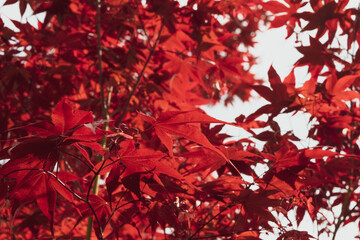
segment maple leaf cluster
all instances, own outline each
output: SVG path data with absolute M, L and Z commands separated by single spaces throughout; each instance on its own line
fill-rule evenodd
M 207 239 L 260 239 L 265 234 L 277 234 L 278 239 L 313 239 L 317 237 L 296 229 L 307 213 L 319 226 L 319 234 L 335 235 L 340 227 L 359 220 L 360 132 L 360 58 L 359 9 L 349 8 L 347 0 L 286 0 L 282 2 L 257 0 L 241 1 L 189 0 L 183 5 L 173 0 L 105 0 L 101 1 L 69 0 L 6 0 L 5 5 L 18 4 L 21 15 L 30 7 L 35 14 L 46 14 L 37 27 L 11 19 L 16 29 L 10 29 L 0 20 L 0 207 L 0 239 L 7 239 Z M 307 43 L 299 42 L 297 49 L 303 56 L 296 62 L 290 74 L 282 80 L 272 66 L 268 72 L 269 86 L 250 71 L 257 62 L 250 50 L 256 44 L 254 39 L 260 28 L 265 26 L 272 28 L 286 27 L 289 38 L 314 31 Z M 201 105 L 218 102 L 223 95 L 230 104 L 235 97 L 252 102 L 251 95 L 255 92 L 268 102 L 248 116 L 240 115 L 231 123 L 212 118 L 200 109 Z M 283 132 L 276 119 L 280 114 L 310 113 L 309 138 L 317 141 L 314 147 L 302 146 L 293 132 Z M 250 133 L 252 137 L 229 141 L 230 136 L 222 132 L 225 125 L 241 128 Z M 308 80 L 301 85 L 295 75 L 295 68 L 307 66 Z M 347 36 L 347 46 L 336 46 L 338 36 Z M 342 206 L 340 216 L 332 212 L 335 206 Z M 325 218 L 324 211 L 333 213 L 334 219 Z M 295 212 L 296 223 L 290 219 L 291 212 Z M 261 166 L 265 172 L 256 171 Z

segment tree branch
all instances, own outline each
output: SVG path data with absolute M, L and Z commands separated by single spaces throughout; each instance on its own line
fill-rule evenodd
M 231 204 L 229 205 L 222 210 L 211 218 L 204 224 L 194 233 L 187 239 L 189 240 L 194 239 L 195 236 L 207 225 L 218 216 L 225 211 L 234 206 L 234 204 Z
M 161 36 L 161 34 L 164 24 L 162 23 L 156 40 L 150 51 L 148 58 L 147 58 L 143 67 L 131 92 L 126 102 L 122 113 L 120 117 L 117 121 L 116 127 L 117 126 L 118 128 L 121 124 L 127 112 L 127 110 L 129 106 L 130 101 L 135 92 L 138 87 L 143 76 L 149 62 L 153 54 Z
M 108 99 L 105 99 L 105 90 L 102 67 L 102 54 L 101 31 L 101 10 L 102 0 L 97 0 L 96 9 L 96 24 L 97 46 L 98 63 L 99 79 L 100 90 L 101 100 L 102 114 L 104 119 L 109 120 L 108 106 L 109 106 L 111 99 L 111 95 L 112 87 L 108 93 Z M 89 190 L 94 182 L 93 192 L 96 196 L 98 194 L 99 184 L 99 180 L 100 177 L 97 173 L 92 180 Z M 88 217 L 88 223 L 86 235 L 86 240 L 90 240 L 93 224 L 93 217 Z M 100 223 L 96 215 L 95 211 L 93 211 L 91 204 L 88 202 L 89 207 L 91 208 L 93 212 L 97 222 L 99 226 L 100 235 L 100 239 L 103 239 L 102 235 L 102 231 Z M 103 147 L 106 145 L 106 136 L 104 136 L 101 143 Z M 105 121 L 103 129 L 108 131 L 108 121 Z M 100 156 L 96 159 L 99 161 L 103 161 L 104 160 L 102 156 Z M 87 201 L 90 193 L 88 190 Z

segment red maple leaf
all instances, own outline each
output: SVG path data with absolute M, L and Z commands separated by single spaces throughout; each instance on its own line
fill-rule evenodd
M 263 106 L 255 112 L 247 117 L 246 122 L 251 122 L 259 116 L 265 113 L 271 113 L 269 120 L 270 121 L 276 116 L 284 109 L 291 110 L 301 108 L 301 106 L 293 105 L 296 99 L 295 83 L 294 80 L 293 72 L 290 73 L 288 77 L 285 78 L 284 82 L 282 82 L 279 76 L 273 67 L 271 66 L 268 72 L 268 76 L 271 88 L 267 87 L 263 85 L 257 85 L 251 86 L 259 95 L 271 103 Z

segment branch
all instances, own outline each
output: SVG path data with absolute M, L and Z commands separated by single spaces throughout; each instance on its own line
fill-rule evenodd
M 333 235 L 332 240 L 335 240 L 336 236 L 337 233 L 340 227 L 345 221 L 347 216 L 351 214 L 351 213 L 355 208 L 358 204 L 357 203 L 353 209 L 349 209 L 351 200 L 350 198 L 352 193 L 354 192 L 354 188 L 353 183 L 358 181 L 353 181 L 356 176 L 354 173 L 354 168 L 350 168 L 350 180 L 348 190 L 346 194 L 346 196 L 342 204 L 342 207 L 340 215 L 335 225 L 335 229 Z M 356 35 L 359 28 L 360 7 L 360 3 L 359 3 L 357 15 L 355 20 L 354 33 L 354 42 L 356 39 Z M 354 142 L 355 138 L 354 133 L 352 130 L 350 133 L 350 140 L 349 138 L 350 146 L 350 154 L 353 155 L 354 153 Z M 353 101 L 350 101 L 350 114 L 351 112 L 354 118 L 354 116 Z M 349 159 L 351 164 L 354 165 L 354 158 L 350 157 L 352 158 Z M 353 85 L 349 87 L 353 90 Z M 350 124 L 353 126 L 354 128 L 354 124 Z
M 77 156 L 65 151 L 60 149 L 61 154 L 62 153 L 70 156 L 81 162 L 89 168 L 89 170 L 95 174 L 95 172 L 91 166 L 89 166 L 87 162 L 83 160 L 79 157 L 77 157 Z
M 148 57 L 141 71 L 140 75 L 139 75 L 135 84 L 130 94 L 124 107 L 124 109 L 120 117 L 117 121 L 117 126 L 118 128 L 121 124 L 127 112 L 127 110 L 129 106 L 130 101 L 135 92 L 138 87 L 143 76 L 147 66 L 153 54 L 161 36 L 161 33 L 164 25 L 162 21 L 161 25 L 157 38 L 154 44 L 151 49 Z
M 97 45 L 98 64 L 99 76 L 99 80 L 101 100 L 102 112 L 104 119 L 109 120 L 109 116 L 108 107 L 111 100 L 111 94 L 112 88 L 109 89 L 107 101 L 105 98 L 105 91 L 103 75 L 102 66 L 102 54 L 101 31 L 101 10 L 102 0 L 97 0 L 96 9 L 96 23 Z M 99 180 L 100 176 L 97 174 L 95 174 L 94 178 L 93 178 L 89 188 L 90 191 L 91 186 L 94 181 L 93 193 L 97 196 L 99 185 Z M 93 224 L 93 218 L 89 216 L 88 221 L 86 236 L 86 240 L 90 240 Z M 96 220 L 99 226 L 100 239 L 103 239 L 101 226 L 99 221 L 94 210 L 89 202 L 87 203 L 93 212 Z M 106 136 L 104 136 L 101 145 L 104 147 L 106 144 Z M 105 121 L 104 126 L 104 130 L 108 130 L 108 121 Z M 102 161 L 104 157 L 100 156 L 97 161 Z M 87 197 L 87 201 L 89 196 L 90 192 L 88 190 Z
M 234 204 L 230 204 L 214 216 L 211 218 L 204 224 L 194 233 L 187 239 L 189 240 L 194 239 L 195 236 L 207 225 L 218 216 L 225 211 L 234 206 Z
M 357 32 L 358 32 L 360 25 L 360 2 L 357 9 L 357 13 L 354 23 L 355 23 L 354 30 L 354 37 L 352 41 L 352 43 L 355 43 L 356 41 Z M 352 55 L 352 59 L 354 63 L 355 57 L 355 49 L 356 49 L 354 46 L 354 53 Z
M 259 232 L 262 230 L 257 229 L 255 230 L 245 230 L 243 231 L 225 234 L 215 235 L 200 237 L 192 238 L 195 239 L 217 239 L 219 237 L 224 237 L 237 235 L 245 232 Z

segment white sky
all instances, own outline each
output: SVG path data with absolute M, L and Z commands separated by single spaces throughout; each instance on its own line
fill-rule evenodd
M 282 79 L 287 76 L 295 62 L 302 56 L 294 47 L 295 43 L 294 35 L 285 41 L 286 31 L 283 27 L 279 29 L 271 29 L 259 34 L 256 38 L 257 43 L 252 52 L 259 57 L 260 64 L 252 70 L 256 73 L 257 77 L 267 79 L 267 72 L 271 64 L 272 64 Z M 220 103 L 213 106 L 204 106 L 203 109 L 210 115 L 218 119 L 230 122 L 233 122 L 235 118 L 241 114 L 247 116 L 267 102 L 263 99 L 254 99 L 249 102 L 243 103 L 239 99 L 235 99 L 234 103 L 226 108 Z M 284 114 L 274 118 L 279 124 L 283 132 L 293 130 L 294 134 L 302 140 L 298 146 L 300 148 L 304 148 L 309 146 L 313 146 L 315 142 L 307 138 L 308 129 L 310 128 L 309 121 L 309 115 L 299 113 L 294 116 Z M 43 19 L 44 15 L 33 16 L 29 6 L 21 19 L 18 7 L 11 5 L 0 8 L 0 16 L 4 22 L 9 27 L 14 27 L 8 19 L 15 19 L 22 22 L 30 22 L 33 26 L 37 26 L 37 21 Z M 356 222 L 339 229 L 336 240 L 352 240 L 359 234 Z M 298 230 L 307 231 L 317 238 L 317 232 L 316 227 L 311 222 L 307 215 L 307 220 L 302 223 Z M 250 136 L 244 131 L 237 128 L 227 127 L 226 132 L 237 138 L 245 138 Z M 306 68 L 298 68 L 295 73 L 298 84 L 306 81 Z M 278 237 L 274 235 L 263 235 L 261 237 L 266 240 L 274 240 Z M 359 4 L 359 0 L 350 0 L 349 6 L 357 8 Z M 318 239 L 322 240 L 326 240 L 330 238 L 323 235 Z M 2 6 L 5 0 L 0 0 L 0 6 Z M 187 2 L 186 0 L 183 0 L 182 3 Z M 304 39 L 307 38 L 305 33 Z M 291 219 L 295 219 L 295 215 Z

